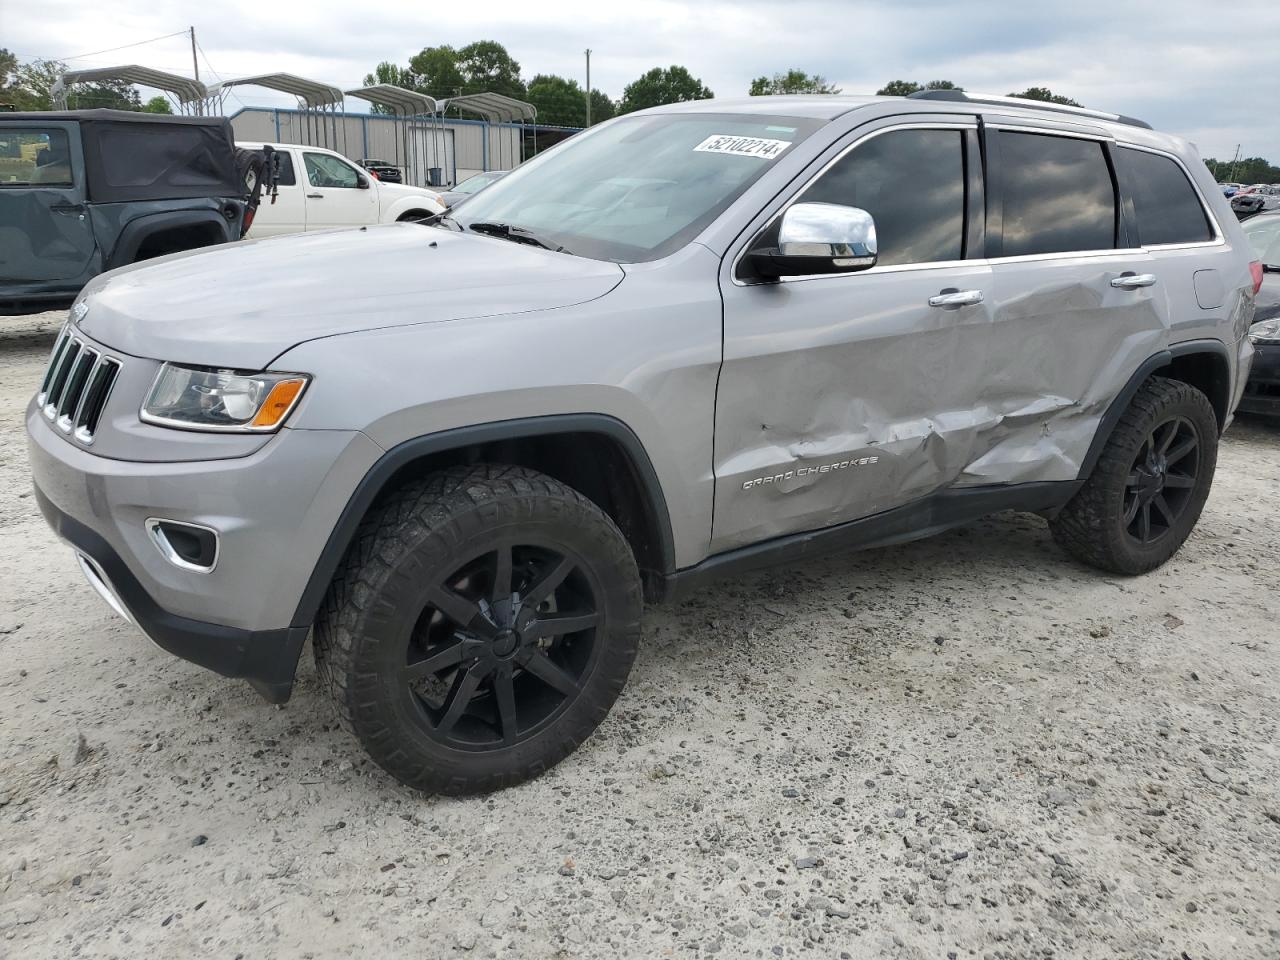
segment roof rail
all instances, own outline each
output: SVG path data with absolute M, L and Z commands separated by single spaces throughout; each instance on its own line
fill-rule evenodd
M 971 94 L 958 90 L 921 90 L 908 95 L 910 99 L 919 99 L 1010 106 L 1064 113 L 1101 119 L 1147 129 L 1153 129 L 1147 122 L 1132 117 L 1101 111 L 1027 98 L 1001 96 L 976 93 Z

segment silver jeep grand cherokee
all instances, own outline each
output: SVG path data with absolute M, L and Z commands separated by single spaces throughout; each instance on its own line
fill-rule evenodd
M 1123 116 L 943 92 L 914 97 L 772 97 L 676 104 L 611 120 L 530 161 L 443 219 L 234 245 L 103 274 L 78 300 L 26 416 L 38 503 L 97 591 L 163 649 L 225 675 L 246 678 L 273 703 L 287 699 L 306 636 L 342 716 L 374 760 L 400 781 L 423 789 L 468 793 L 516 783 L 553 766 L 593 732 L 623 687 L 640 641 L 642 604 L 711 577 L 826 550 L 903 542 L 1006 509 L 1041 513 L 1068 554 L 1111 573 L 1140 574 L 1165 562 L 1190 534 L 1211 486 L 1219 437 L 1240 395 L 1251 353 L 1247 334 L 1260 274 L 1226 201 L 1190 145 Z

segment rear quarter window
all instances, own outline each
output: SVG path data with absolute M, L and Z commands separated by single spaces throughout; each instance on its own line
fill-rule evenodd
M 1213 239 L 1213 232 L 1198 195 L 1179 164 L 1172 158 L 1136 149 L 1121 147 L 1117 152 L 1119 171 L 1133 199 L 1140 243 L 1146 246 L 1166 244 L 1201 242 Z

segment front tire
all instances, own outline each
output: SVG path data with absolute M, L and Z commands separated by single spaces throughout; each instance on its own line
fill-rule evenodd
M 513 785 L 544 772 L 579 746 L 601 722 L 623 688 L 638 647 L 642 606 L 639 574 L 627 541 L 608 516 L 579 493 L 547 476 L 524 468 L 481 465 L 447 469 L 401 488 L 364 525 L 344 569 L 332 584 L 316 625 L 314 653 L 344 721 L 377 764 L 406 785 L 428 791 L 462 795 Z
M 1116 574 L 1135 575 L 1147 572 L 1163 564 L 1182 546 L 1197 522 L 1210 489 L 1216 465 L 1219 424 L 1205 394 L 1187 383 L 1154 376 L 1142 386 L 1115 428 L 1085 484 L 1049 524 L 1053 537 L 1066 552 L 1084 563 Z

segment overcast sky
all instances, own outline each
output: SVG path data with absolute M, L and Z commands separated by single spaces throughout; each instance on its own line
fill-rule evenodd
M 1280 164 L 1280 0 L 1245 0 L 1225 6 L 1189 0 L 1077 0 L 1049 3 L 1024 0 L 745 0 L 737 2 L 566 0 L 367 4 L 321 0 L 220 0 L 216 3 L 165 0 L 131 3 L 96 0 L 0 0 L 0 42 L 23 58 L 69 58 L 195 26 L 202 51 L 202 79 L 286 70 L 350 89 L 381 59 L 404 64 L 421 47 L 493 39 L 505 44 L 527 78 L 540 72 L 583 78 L 583 49 L 592 48 L 592 83 L 616 99 L 625 85 L 650 67 L 683 64 L 720 96 L 744 96 L 752 77 L 795 67 L 823 75 L 850 93 L 871 93 L 889 79 L 948 79 L 974 91 L 1002 94 L 1037 84 L 1071 96 L 1088 106 L 1132 115 L 1195 141 L 1205 156 L 1263 155 Z M 82 67 L 135 63 L 190 74 L 190 48 L 184 36 L 67 62 Z M 290 98 L 254 87 L 237 92 L 242 104 L 287 106 Z

